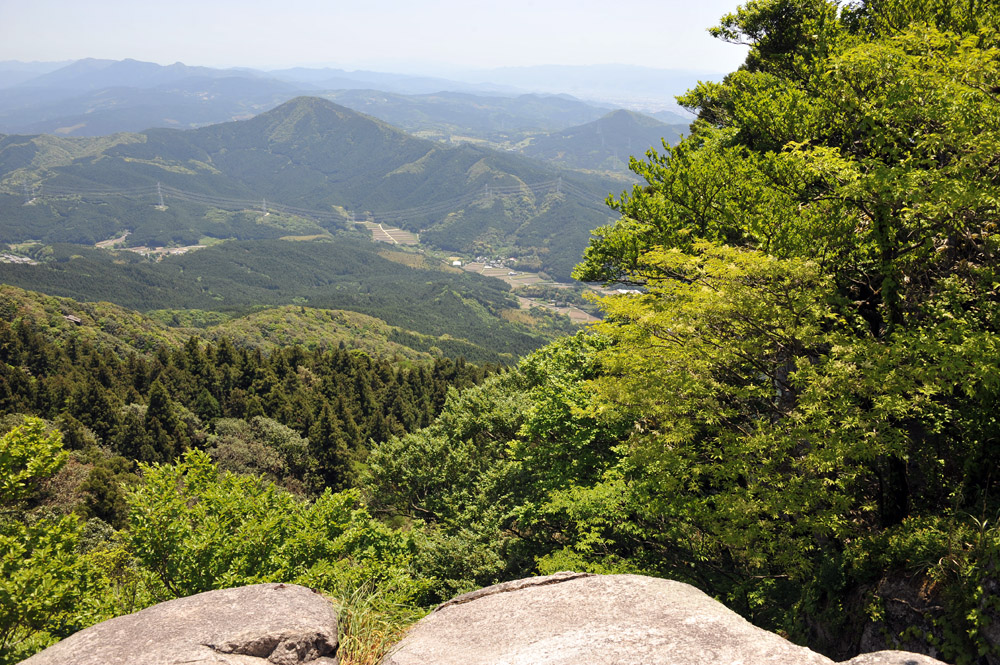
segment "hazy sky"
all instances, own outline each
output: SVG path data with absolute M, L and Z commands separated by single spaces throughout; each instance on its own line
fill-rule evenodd
M 659 68 L 727 72 L 743 61 L 744 48 L 714 41 L 705 31 L 722 15 L 735 9 L 741 0 L 504 0 L 492 3 L 469 0 L 289 0 L 281 2 L 249 0 L 0 0 L 0 60 L 70 60 L 88 57 L 115 59 L 131 58 L 167 64 L 179 61 L 189 65 L 273 68 L 292 66 L 324 66 L 415 72 L 542 64 L 635 64 Z

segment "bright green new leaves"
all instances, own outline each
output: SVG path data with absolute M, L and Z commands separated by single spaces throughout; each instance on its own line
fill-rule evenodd
M 79 528 L 74 516 L 57 519 L 42 519 L 29 524 L 5 522 L 0 523 L 0 663 L 14 662 L 55 640 L 51 635 L 64 634 L 73 617 L 73 610 L 88 590 L 82 564 L 76 552 Z
M 143 482 L 129 493 L 130 528 L 125 537 L 140 564 L 156 573 L 170 596 L 185 596 L 212 589 L 264 582 L 297 582 L 332 592 L 348 593 L 366 583 L 384 584 L 406 598 L 420 589 L 405 570 L 410 556 L 407 538 L 372 520 L 354 492 L 325 493 L 313 502 L 305 502 L 286 491 L 252 477 L 218 472 L 205 453 L 190 450 L 178 464 L 143 467 Z
M 579 278 L 641 285 L 641 292 L 603 299 L 608 318 L 597 328 L 611 343 L 594 357 L 602 372 L 593 382 L 596 416 L 630 414 L 636 426 L 598 482 L 559 490 L 549 498 L 574 525 L 566 547 L 543 560 L 543 568 L 575 561 L 594 569 L 641 569 L 681 577 L 729 598 L 746 613 L 789 631 L 834 608 L 844 589 L 861 589 L 920 559 L 936 532 L 920 525 L 952 523 L 968 533 L 968 512 L 986 519 L 997 511 L 995 467 L 1000 428 L 995 412 L 1000 396 L 1000 196 L 1000 13 L 994 4 L 960 0 L 874 0 L 845 7 L 823 0 L 752 0 L 723 20 L 715 35 L 752 46 L 747 63 L 720 83 L 703 83 L 680 100 L 700 114 L 689 138 L 632 164 L 645 183 L 611 202 L 622 219 L 597 231 L 576 274 Z M 958 661 L 991 649 L 975 642 L 985 616 L 962 583 L 939 593 L 941 633 L 931 640 Z M 880 559 L 882 571 L 849 562 L 874 559 L 864 549 L 900 544 Z M 996 586 L 995 575 L 963 576 Z M 783 618 L 777 609 L 799 606 Z
M 40 419 L 26 419 L 25 423 L 0 437 L 0 663 L 14 662 L 53 641 L 53 636 L 66 630 L 76 604 L 87 592 L 86 576 L 75 551 L 79 536 L 77 518 L 37 518 L 20 510 L 24 501 L 37 489 L 38 483 L 54 474 L 67 461 L 58 433 L 49 433 Z
M 658 245 L 688 250 L 697 238 L 760 250 L 781 257 L 802 257 L 816 260 L 836 276 L 839 290 L 853 301 L 876 335 L 887 334 L 934 296 L 934 280 L 949 274 L 979 282 L 997 249 L 998 183 L 1000 179 L 1000 105 L 994 92 L 1000 84 L 1000 54 L 993 34 L 956 34 L 918 23 L 874 43 L 836 29 L 822 50 L 795 48 L 796 58 L 812 58 L 792 76 L 784 67 L 749 67 L 728 76 L 724 84 L 701 84 L 682 101 L 702 114 L 692 137 L 633 167 L 649 183 L 611 203 L 623 214 L 615 225 L 598 230 L 577 273 L 580 278 L 642 282 L 652 268 L 641 255 Z M 747 27 L 754 39 L 765 41 L 788 25 L 772 25 L 759 16 L 785 6 L 807 7 L 826 3 L 778 1 L 749 3 L 738 23 L 770 25 L 764 36 Z M 809 38 L 825 39 L 820 31 Z
M 62 449 L 61 440 L 57 432 L 47 432 L 44 424 L 39 418 L 26 419 L 24 424 L 15 428 L 0 438 L 0 506 L 5 512 L 28 497 L 37 487 L 38 482 L 54 474 L 66 462 L 67 454 Z
M 373 509 L 417 520 L 418 568 L 425 576 L 434 578 L 434 590 L 439 600 L 493 582 L 530 575 L 535 569 L 535 560 L 572 541 L 577 522 L 550 498 L 575 486 L 592 484 L 618 457 L 612 449 L 632 424 L 627 418 L 596 418 L 591 412 L 593 394 L 586 382 L 600 372 L 592 351 L 603 344 L 594 336 L 581 335 L 556 342 L 525 359 L 516 370 L 487 378 L 482 385 L 451 395 L 441 415 L 429 428 L 376 446 L 368 458 L 368 476 L 364 479 Z
M 833 283 L 815 263 L 792 259 L 784 260 L 702 242 L 688 254 L 675 250 L 652 251 L 646 259 L 658 266 L 663 277 L 648 283 L 646 293 L 605 298 L 608 319 L 597 328 L 615 342 L 598 355 L 606 373 L 593 383 L 607 403 L 638 418 L 621 470 L 632 504 L 639 507 L 632 528 L 645 533 L 646 559 L 673 550 L 683 562 L 722 556 L 745 575 L 791 574 L 809 565 L 809 553 L 789 540 L 836 535 L 853 499 L 850 482 L 859 472 L 853 465 L 860 457 L 848 442 L 831 442 L 827 433 L 800 417 L 802 387 L 797 376 L 798 368 L 825 365 L 849 337 L 852 323 L 835 311 L 838 304 Z M 676 559 L 645 563 L 664 571 L 679 565 Z M 688 540 L 698 532 L 700 542 Z M 865 448 L 864 456 L 878 454 Z

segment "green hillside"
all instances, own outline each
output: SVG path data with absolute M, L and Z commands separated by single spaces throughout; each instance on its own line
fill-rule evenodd
M 291 304 L 322 309 L 346 309 L 375 317 L 405 331 L 402 344 L 426 353 L 434 345 L 443 353 L 489 361 L 509 360 L 542 345 L 547 338 L 501 318 L 504 310 L 518 306 L 503 282 L 471 274 L 412 268 L 379 256 L 375 245 L 367 241 L 342 238 L 334 242 L 232 241 L 155 263 L 130 252 L 110 252 L 77 245 L 60 244 L 46 248 L 38 265 L 0 263 L 0 278 L 4 283 L 80 300 L 105 300 L 135 310 L 196 309 L 242 315 L 257 309 Z
M 630 155 L 643 155 L 649 147 L 660 147 L 663 139 L 674 145 L 688 130 L 688 124 L 667 124 L 646 115 L 625 110 L 617 110 L 589 123 L 534 138 L 521 152 L 526 155 L 554 162 L 569 168 L 602 171 L 627 171 Z
M 596 120 L 606 113 L 606 109 L 563 95 L 526 94 L 513 97 L 490 96 L 456 92 L 443 92 L 419 95 L 405 95 L 376 90 L 338 90 L 322 94 L 324 98 L 378 118 L 412 133 L 441 140 L 461 140 L 478 139 L 497 144 L 513 144 L 533 134 L 557 131 Z
M 442 238 L 432 232 L 447 227 L 449 237 L 462 240 L 439 245 L 453 251 L 493 250 L 526 255 L 540 254 L 545 270 L 565 280 L 584 249 L 583 234 L 609 220 L 601 200 L 618 186 L 611 181 L 559 171 L 519 156 L 470 146 L 451 147 L 416 138 L 381 122 L 319 98 L 298 98 L 256 118 L 185 131 L 163 129 L 91 139 L 60 139 L 47 136 L 5 136 L 0 142 L 0 242 L 35 240 L 92 244 L 131 230 L 130 245 L 194 245 L 205 238 L 254 240 L 344 230 L 351 218 L 388 222 L 411 231 L 431 231 L 427 239 Z M 516 231 L 552 209 L 572 204 L 575 210 L 531 237 L 559 244 L 568 233 L 575 240 L 568 253 L 544 253 L 541 245 L 524 245 Z M 492 205 L 499 197 L 507 205 Z
M 240 348 L 259 349 L 265 353 L 293 346 L 300 346 L 311 351 L 338 348 L 356 349 L 380 357 L 425 362 L 441 356 L 472 358 L 483 360 L 503 360 L 502 355 L 474 343 L 447 335 L 425 334 L 389 324 L 381 319 L 354 311 L 290 305 L 254 309 L 246 314 L 193 309 L 162 309 L 143 313 L 105 301 L 89 302 L 32 291 L 8 284 L 0 284 L 0 315 L 10 320 L 21 318 L 32 322 L 53 342 L 61 346 L 82 341 L 96 348 L 123 356 L 134 353 L 147 353 L 161 346 L 179 346 L 193 335 L 209 341 L 227 340 Z
M 132 353 L 146 353 L 160 345 L 178 346 L 190 335 L 189 331 L 171 328 L 139 313 L 108 302 L 83 302 L 63 297 L 51 296 L 5 284 L 0 284 L 0 318 L 12 321 L 19 318 L 33 322 L 54 343 L 64 347 L 71 338 L 91 345 L 98 349 L 112 351 L 122 356 Z

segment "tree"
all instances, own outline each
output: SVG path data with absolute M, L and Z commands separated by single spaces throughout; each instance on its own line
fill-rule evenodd
M 75 551 L 79 536 L 79 526 L 76 517 L 36 518 L 24 511 L 25 503 L 37 489 L 39 482 L 52 475 L 65 463 L 67 455 L 62 449 L 58 433 L 48 431 L 40 419 L 26 419 L 24 423 L 0 437 L 0 663 L 13 663 L 73 630 L 71 611 L 87 592 L 88 579 Z
M 142 466 L 142 482 L 128 493 L 130 528 L 125 537 L 141 565 L 154 572 L 172 596 L 185 596 L 212 589 L 263 582 L 294 582 L 317 587 L 327 592 L 348 593 L 366 584 L 384 584 L 388 594 L 404 601 L 421 590 L 407 570 L 410 550 L 407 538 L 371 519 L 354 492 L 335 494 L 328 491 L 312 502 L 303 501 L 286 491 L 252 477 L 219 472 L 204 452 L 191 450 L 174 465 Z
M 562 502 L 587 538 L 569 549 L 588 566 L 630 566 L 692 580 L 757 620 L 808 638 L 807 626 L 828 623 L 842 594 L 874 584 L 919 559 L 925 579 L 938 580 L 934 632 L 921 649 L 937 648 L 956 661 L 1000 652 L 1000 645 L 983 644 L 981 628 L 1000 617 L 975 589 L 997 582 L 985 562 L 996 556 L 995 544 L 956 550 L 954 536 L 989 544 L 991 537 L 972 536 L 997 509 L 997 477 L 984 472 L 999 451 L 1000 423 L 993 414 L 1000 392 L 1000 332 L 997 186 L 1000 182 L 1000 12 L 994 4 L 954 1 L 884 0 L 849 6 L 814 0 L 754 0 L 723 19 L 716 35 L 751 45 L 747 63 L 720 83 L 701 84 L 681 99 L 700 115 L 689 137 L 631 164 L 646 183 L 610 201 L 622 219 L 596 232 L 576 276 L 640 286 L 640 292 L 604 299 L 607 318 L 596 330 L 611 342 L 595 359 L 605 370 L 593 383 L 596 415 L 630 413 L 636 424 L 617 464 L 598 484 L 568 489 Z
M 439 601 L 501 579 L 521 578 L 535 571 L 537 562 L 576 538 L 575 522 L 553 498 L 571 487 L 594 483 L 619 458 L 612 450 L 632 424 L 626 419 L 598 419 L 586 412 L 591 396 L 586 382 L 599 372 L 592 355 L 599 341 L 590 336 L 582 335 L 557 341 L 522 361 L 515 370 L 488 377 L 482 384 L 461 392 L 451 391 L 440 415 L 428 428 L 376 444 L 367 459 L 366 475 L 361 482 L 373 511 L 416 520 L 419 549 L 415 564 L 424 575 L 435 579 L 434 593 Z

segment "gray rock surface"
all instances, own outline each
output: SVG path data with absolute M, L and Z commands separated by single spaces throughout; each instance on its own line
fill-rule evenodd
M 860 655 L 842 664 L 843 665 L 941 665 L 941 661 L 928 656 L 900 651 L 879 651 Z
M 280 584 L 262 584 L 214 591 L 165 602 L 130 615 L 114 618 L 81 631 L 24 661 L 21 665 L 169 665 L 209 663 L 216 665 L 335 665 L 338 643 L 337 614 L 332 604 L 321 595 L 305 587 Z
M 830 659 L 754 626 L 701 591 L 683 583 L 634 575 L 599 576 L 573 573 L 560 574 L 505 583 L 460 596 L 445 603 L 417 624 L 383 661 L 383 665 L 565 665 L 585 663 L 636 665 L 834 665 Z M 942 665 L 940 661 L 901 652 L 881 652 L 850 661 L 851 665 Z

